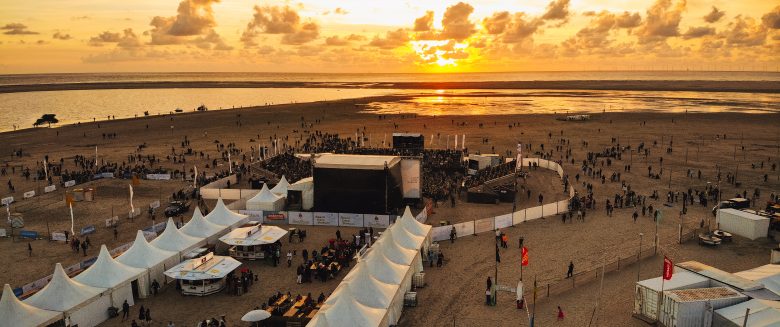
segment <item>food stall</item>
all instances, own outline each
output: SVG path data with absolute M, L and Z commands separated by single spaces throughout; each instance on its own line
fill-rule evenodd
M 213 294 L 218 292 L 225 288 L 226 282 L 225 277 L 231 272 L 240 266 L 240 262 L 230 257 L 224 256 L 216 256 L 211 252 L 205 255 L 205 256 L 185 261 L 165 272 L 165 275 L 178 280 L 182 295 L 190 295 L 203 296 Z
M 268 245 L 273 244 L 286 235 L 288 231 L 275 226 L 263 226 L 256 222 L 249 226 L 238 228 L 221 237 L 219 240 L 230 246 L 229 250 L 229 254 L 232 258 L 253 260 L 265 258 L 265 251 Z

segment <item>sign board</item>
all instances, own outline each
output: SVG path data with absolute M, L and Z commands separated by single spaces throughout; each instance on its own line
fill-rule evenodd
M 35 196 L 35 191 L 33 190 L 34 191 L 29 191 L 24 193 L 23 196 L 24 200 L 25 199 L 31 198 Z
M 363 227 L 383 228 L 387 228 L 390 224 L 390 215 L 385 215 L 365 214 L 364 217 Z
M 90 225 L 83 227 L 80 231 L 80 235 L 82 235 L 82 236 L 95 233 L 96 229 L 95 225 Z
M 49 185 L 44 188 L 44 193 L 48 193 L 52 192 L 56 190 L 56 185 Z
M 150 208 L 155 209 L 160 207 L 160 201 L 158 200 L 154 200 L 156 201 L 151 202 L 149 205 Z
M 363 214 L 347 213 L 339 213 L 338 218 L 339 216 L 338 222 L 339 226 L 356 227 L 363 227 Z
M 289 224 L 298 225 L 313 225 L 313 213 L 309 212 L 290 211 L 288 214 Z
M 76 184 L 75 180 L 69 180 L 71 181 L 67 181 L 64 183 L 64 187 L 71 187 L 75 185 Z
M 147 174 L 146 177 L 146 179 L 151 180 L 170 180 L 171 178 L 171 174 Z
M 133 218 L 139 216 L 141 213 L 140 209 L 136 209 L 135 211 L 129 211 L 128 216 L 128 218 Z
M 421 194 L 420 189 L 421 189 L 420 184 L 421 161 L 416 159 L 403 159 L 401 163 L 402 189 L 404 198 L 414 198 L 419 199 Z
M 287 222 L 287 212 L 283 211 L 263 211 L 263 223 L 270 224 L 286 224 Z
M 39 235 L 39 233 L 35 231 L 21 230 L 19 236 L 22 238 L 37 239 Z
M 337 213 L 315 212 L 313 214 L 313 225 L 322 226 L 338 226 L 338 220 L 339 218 Z
M 247 215 L 249 221 L 256 221 L 261 222 L 263 218 L 263 211 L 259 210 L 239 210 L 239 214 Z
M 54 241 L 59 241 L 66 242 L 67 240 L 65 233 L 59 232 L 52 232 L 51 235 L 51 239 Z
M 6 206 L 14 202 L 14 198 L 12 196 L 8 197 L 2 198 L 2 200 L 0 200 L 0 204 Z
M 440 226 L 432 228 L 431 235 L 433 241 L 440 241 L 447 240 L 449 239 L 449 235 L 452 227 L 451 225 L 446 225 L 448 226 Z
M 495 228 L 504 228 L 512 226 L 513 221 L 512 216 L 512 214 L 504 214 L 506 215 L 496 216 L 495 219 Z
M 106 227 L 110 227 L 114 226 L 118 224 L 118 216 L 114 216 L 105 220 L 105 225 Z
M 0 237 L 7 237 L 7 234 L 5 229 L 4 228 L 0 228 Z

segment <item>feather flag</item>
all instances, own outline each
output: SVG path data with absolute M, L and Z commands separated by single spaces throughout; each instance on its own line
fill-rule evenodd
M 194 172 L 193 187 L 196 188 L 197 188 L 197 183 L 198 177 L 197 166 L 194 166 Z
M 133 194 L 134 196 L 133 188 L 131 184 L 129 184 L 129 188 L 130 204 L 131 213 L 135 213 L 135 211 L 133 203 Z
M 71 221 L 71 234 L 74 235 L 75 235 L 74 228 L 74 216 L 72 206 L 72 201 L 69 205 Z
M 230 151 L 228 151 L 228 156 L 227 154 L 228 159 L 229 169 L 229 173 L 232 174 L 232 164 Z
M 44 158 L 44 169 L 46 181 L 47 184 L 45 185 L 48 185 L 48 179 L 49 181 L 48 174 L 48 164 L 46 158 Z
M 529 262 L 529 258 L 528 251 L 526 247 L 523 247 L 521 251 L 521 265 L 524 266 L 528 266 Z
M 457 149 L 458 147 L 458 140 L 459 138 L 457 134 L 456 134 L 454 138 L 454 149 Z
M 462 135 L 461 150 L 465 150 L 465 141 L 466 135 L 464 134 Z

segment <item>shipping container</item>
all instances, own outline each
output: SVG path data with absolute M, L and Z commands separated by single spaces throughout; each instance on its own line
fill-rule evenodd
M 664 291 L 663 294 L 660 317 L 660 322 L 663 326 L 670 327 L 711 327 L 713 318 L 713 311 L 725 307 L 731 306 L 748 300 L 749 298 L 733 289 L 728 287 L 715 287 L 711 288 L 705 288 L 681 290 Z
M 720 229 L 753 240 L 767 236 L 769 228 L 770 220 L 769 218 L 735 209 L 721 209 L 717 211 L 717 222 Z
M 775 327 L 780 326 L 780 302 L 776 301 L 770 301 L 753 299 L 749 301 L 715 310 L 712 327 L 738 327 L 743 326 L 743 323 L 747 322 L 747 326 L 754 327 Z M 749 313 L 746 309 L 750 309 Z M 745 319 L 747 314 L 747 320 Z
M 640 315 L 652 321 L 656 320 L 658 309 L 657 303 L 659 302 L 662 283 L 662 278 L 658 277 L 641 281 L 636 283 L 635 297 L 634 314 Z M 663 282 L 663 290 L 676 290 L 709 287 L 709 279 L 687 271 L 683 270 L 674 273 L 672 279 Z

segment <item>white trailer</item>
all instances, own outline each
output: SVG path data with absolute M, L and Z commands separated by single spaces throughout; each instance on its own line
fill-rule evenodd
M 769 218 L 736 209 L 719 209 L 717 212 L 717 222 L 720 229 L 753 240 L 763 237 L 766 237 L 768 233 L 770 222 Z
M 658 277 L 641 281 L 636 283 L 635 295 L 634 314 L 639 315 L 648 320 L 653 321 L 657 319 L 658 309 L 658 303 L 660 300 L 660 295 L 662 283 L 662 277 Z M 672 279 L 663 282 L 663 290 L 674 290 L 710 287 L 708 278 L 683 270 L 679 270 L 673 274 Z
M 660 322 L 663 326 L 670 327 L 712 327 L 713 311 L 722 308 L 734 305 L 748 300 L 749 298 L 733 289 L 728 287 L 715 287 L 711 288 L 705 288 L 681 290 L 664 291 L 660 316 Z

